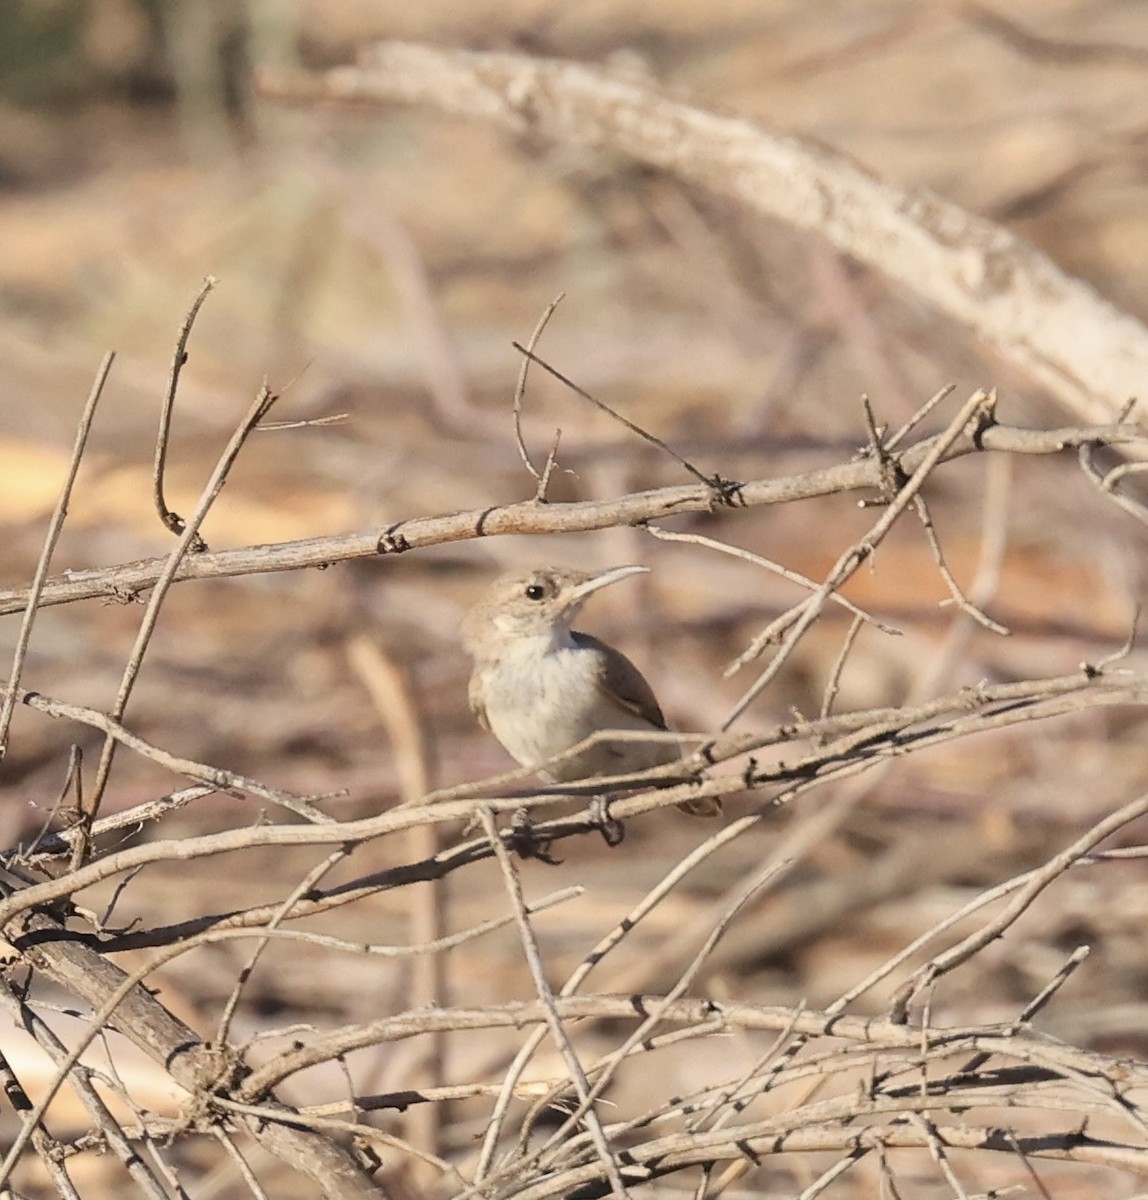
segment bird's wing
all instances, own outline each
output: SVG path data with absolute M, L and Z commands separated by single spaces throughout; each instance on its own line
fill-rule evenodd
M 599 651 L 602 667 L 599 683 L 602 692 L 621 709 L 646 720 L 656 729 L 665 730 L 667 726 L 664 716 L 650 686 L 638 669 L 623 654 L 588 634 L 573 631 L 572 637 L 579 646 Z M 721 815 L 723 808 L 721 799 L 717 797 L 700 797 L 683 801 L 678 807 L 691 815 L 710 818 Z
M 481 694 L 477 673 L 471 675 L 468 686 L 468 698 L 469 706 L 483 729 L 487 731 L 492 732 Z
M 578 645 L 599 651 L 602 666 L 599 683 L 602 692 L 622 709 L 649 722 L 653 727 L 663 730 L 667 728 L 664 716 L 651 688 L 636 666 L 621 653 L 590 635 L 575 631 L 572 635 Z

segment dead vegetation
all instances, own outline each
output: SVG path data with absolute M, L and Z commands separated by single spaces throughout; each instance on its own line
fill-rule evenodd
M 1137 485 L 1146 435 L 1118 366 L 1135 373 L 1144 330 L 1039 255 L 970 218 L 936 249 L 960 268 L 950 277 L 921 255 L 890 271 L 934 316 L 804 238 L 764 237 L 727 198 L 748 199 L 727 156 L 747 147 L 713 138 L 704 176 L 653 160 L 588 123 L 595 95 L 658 120 L 724 121 L 631 78 L 502 55 L 497 60 L 391 47 L 340 76 L 289 77 L 298 120 L 343 128 L 313 100 L 389 79 L 408 101 L 441 103 L 442 79 L 480 76 L 490 121 L 506 98 L 530 121 L 484 153 L 566 174 L 550 187 L 601 224 L 578 273 L 625 257 L 627 298 L 652 297 L 641 319 L 586 308 L 570 282 L 513 401 L 521 354 L 493 356 L 469 289 L 485 274 L 490 298 L 522 269 L 496 235 L 485 268 L 419 244 L 419 214 L 379 211 L 336 152 L 309 163 L 337 225 L 385 264 L 403 336 L 302 370 L 304 313 L 319 287 L 304 236 L 263 367 L 275 372 L 243 410 L 223 361 L 236 333 L 230 278 L 200 293 L 176 342 L 166 404 L 142 397 L 139 345 L 98 371 L 68 463 L 35 419 L 6 433 L 3 621 L 13 662 L 0 721 L 8 832 L 0 926 L 10 950 L 3 988 L 4 1183 L 15 1195 L 554 1196 L 668 1192 L 809 1196 L 1136 1195 L 1148 1168 L 1143 986 L 1145 660 L 1132 635 L 1146 514 Z M 652 565 L 638 609 L 601 599 L 585 619 L 643 664 L 681 735 L 683 761 L 640 780 L 539 789 L 470 725 L 456 621 L 499 562 Z M 887 187 L 852 193 L 847 250 L 881 270 L 883 237 L 913 240 L 938 227 Z M 868 367 L 874 399 L 813 402 L 843 345 Z M 599 838 L 589 801 L 608 786 L 628 836 L 612 850 Z M 728 817 L 712 831 L 675 814 L 675 803 L 725 795 Z M 586 137 L 567 133 L 512 69 L 530 77 Z M 1003 379 L 998 390 L 940 385 L 941 374 Z M 858 182 L 831 154 L 817 155 L 831 186 Z M 835 241 L 836 205 L 800 223 Z M 41 359 L 9 357 L 30 396 Z M 557 287 L 500 340 L 522 339 Z M 327 259 L 327 290 L 351 281 L 362 278 Z M 75 422 L 83 393 L 74 386 L 55 401 Z M 997 26 L 971 8 L 962 19 L 977 38 Z M 987 334 L 1000 357 L 983 363 L 969 332 Z M 894 41 L 937 34 L 907 21 Z M 680 310 L 656 297 L 677 279 Z M 422 72 L 386 71 L 394 53 Z M 562 107 L 571 76 L 583 107 Z

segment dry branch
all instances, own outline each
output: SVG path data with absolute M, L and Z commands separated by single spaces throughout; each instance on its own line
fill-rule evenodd
M 67 991 L 98 1010 L 122 992 L 114 1009 L 114 1027 L 142 1048 L 168 1071 L 172 1078 L 195 1097 L 226 1085 L 234 1066 L 224 1049 L 209 1047 L 192 1030 L 173 1016 L 141 983 L 125 988 L 129 978 L 117 967 L 62 926 L 55 918 L 37 912 L 26 919 L 20 935 L 8 928 L 26 961 Z M 290 1125 L 251 1120 L 244 1122 L 250 1135 L 313 1180 L 331 1200 L 377 1200 L 385 1195 L 348 1152 L 326 1137 Z M 14 1144 L 0 1176 L 9 1172 L 19 1151 Z
M 417 104 L 497 125 L 519 136 L 539 136 L 559 145 L 589 146 L 667 171 L 679 179 L 736 198 L 756 212 L 820 234 L 839 249 L 912 290 L 1026 371 L 1080 419 L 1097 422 L 1110 420 L 1129 396 L 1138 395 L 1148 370 L 1148 330 L 1020 238 L 928 192 L 908 193 L 880 180 L 823 144 L 771 133 L 748 120 L 700 110 L 627 79 L 577 63 L 505 53 L 478 53 L 389 41 L 375 46 L 356 65 L 317 73 L 267 69 L 260 76 L 262 94 L 287 100 Z
M 539 504 L 535 499 L 434 517 L 407 519 L 380 530 L 208 552 L 184 558 L 175 573 L 175 580 L 231 577 L 322 566 L 342 561 L 388 555 L 481 537 L 590 531 L 662 520 L 678 514 L 756 507 L 881 488 L 883 465 L 870 458 L 797 474 L 738 483 L 726 501 L 711 486 L 683 485 L 658 488 L 607 500 Z M 1121 447 L 1148 443 L 1148 438 L 1137 424 L 1081 426 L 1042 430 L 995 424 L 958 439 L 941 458 L 945 463 L 983 450 L 1023 455 L 1053 455 L 1088 444 Z M 45 583 L 39 602 L 45 606 L 96 598 L 131 602 L 158 582 L 168 559 L 150 559 L 103 568 L 73 571 Z M 909 477 L 929 455 L 936 438 L 926 438 L 892 457 L 897 468 Z M 0 615 L 25 610 L 29 589 L 0 590 Z
M 817 748 L 772 768 L 751 766 L 746 773 L 666 786 L 615 800 L 611 812 L 620 818 L 636 816 L 694 798 L 727 795 L 749 788 L 778 788 L 768 812 L 778 798 L 790 799 L 841 775 L 861 770 L 880 759 L 985 730 L 1006 727 L 1099 706 L 1143 704 L 1148 696 L 1148 677 L 1132 676 L 1110 681 L 1091 669 L 1074 676 L 959 692 L 909 710 L 880 709 L 780 727 L 771 733 L 712 742 L 698 755 L 698 766 L 729 759 L 766 745 L 822 736 Z M 108 879 L 154 862 L 190 860 L 264 846 L 348 846 L 422 825 L 469 820 L 480 805 L 502 813 L 555 806 L 616 783 L 679 776 L 687 762 L 596 782 L 592 785 L 552 785 L 543 790 L 481 799 L 453 799 L 451 788 L 428 796 L 423 805 L 402 807 L 354 821 L 331 821 L 300 825 L 257 826 L 179 839 L 149 842 L 100 856 L 60 878 L 20 888 L 0 902 L 0 927 L 23 911 L 58 900 Z M 376 889 L 440 876 L 491 854 L 484 838 L 440 851 L 432 861 L 395 867 L 373 876 L 367 885 Z M 570 837 L 594 827 L 590 813 L 558 819 L 537 826 L 539 834 L 549 838 Z M 300 915 L 317 910 L 313 901 L 301 900 L 291 910 Z M 359 897 L 354 888 L 343 884 L 339 891 L 345 903 Z M 272 918 L 275 907 L 252 915 L 259 924 Z M 27 694 L 36 707 L 52 705 L 45 698 Z M 839 736 L 823 738 L 831 730 Z
M 132 1155 L 136 1139 L 209 1137 L 254 1195 L 266 1195 L 259 1154 L 272 1155 L 335 1198 L 377 1196 L 375 1149 L 434 1171 L 426 1184 L 462 1197 L 626 1193 L 636 1185 L 693 1166 L 728 1165 L 719 1189 L 745 1167 L 784 1154 L 831 1150 L 838 1156 L 807 1184 L 805 1196 L 821 1195 L 866 1158 L 907 1146 L 926 1149 L 956 1195 L 962 1190 L 949 1149 L 1093 1162 L 1148 1174 L 1148 1069 L 1142 1063 L 1044 1039 L 1030 1027 L 1084 955 L 1053 971 L 1001 1022 L 938 1028 L 928 998 L 920 1029 L 910 1026 L 910 1001 L 949 972 L 964 969 L 1069 871 L 1112 859 L 1091 849 L 1148 810 L 1148 799 L 1124 804 L 1039 867 L 985 891 L 896 953 L 822 1012 L 690 996 L 730 926 L 748 932 L 750 905 L 778 887 L 862 793 L 843 790 L 741 874 L 709 909 L 647 954 L 633 931 L 696 870 L 776 814 L 898 758 L 983 733 L 1148 702 L 1148 674 L 1120 653 L 1064 676 L 979 686 L 868 710 L 832 712 L 849 641 L 825 684 L 820 719 L 797 718 L 750 734 L 667 733 L 684 757 L 653 771 L 540 788 L 524 771 L 431 791 L 431 741 L 396 665 L 363 640 L 345 642 L 392 735 L 401 768 L 400 804 L 357 820 L 335 820 L 310 799 L 166 750 L 132 733 L 122 713 L 172 581 L 285 569 L 487 535 L 600 528 L 693 511 L 717 512 L 868 488 L 881 511 L 866 536 L 845 549 L 811 593 L 754 641 L 748 660 L 778 632 L 784 638 L 772 674 L 893 525 L 916 510 L 927 523 L 935 563 L 971 624 L 1003 554 L 1004 487 L 989 501 L 979 577 L 964 604 L 920 496 L 938 465 L 975 453 L 1040 454 L 1146 442 L 1135 424 L 1028 431 L 996 424 L 991 395 L 978 392 L 961 405 L 942 433 L 907 444 L 918 417 L 887 439 L 869 414 L 869 445 L 856 460 L 786 478 L 735 484 L 720 478 L 564 506 L 539 501 L 403 522 L 382 532 L 191 555 L 197 528 L 271 397 L 263 392 L 233 436 L 171 556 L 87 572 L 4 597 L 11 610 L 53 603 L 153 588 L 111 712 L 58 700 L 10 681 L 6 702 L 98 730 L 106 740 L 196 785 L 0 856 L 0 930 L 28 978 L 53 983 L 86 1023 L 65 1042 L 40 1018 L 32 991 L 12 989 L 4 1003 L 53 1056 L 57 1070 L 34 1101 L 28 1100 L 0 1172 L 5 1180 L 31 1145 L 64 1196 L 73 1185 L 58 1163 L 97 1144 L 114 1149 L 125 1174 L 152 1198 L 174 1179 L 163 1154 L 145 1171 Z M 545 927 L 533 915 L 575 894 L 574 888 L 527 903 L 513 849 L 533 850 L 599 828 L 596 799 L 609 793 L 612 818 L 631 818 L 701 798 L 742 794 L 743 810 L 668 868 L 606 936 L 595 936 L 561 987 L 551 986 Z M 238 1033 L 265 956 L 283 942 L 314 953 L 425 961 L 419 995 L 322 1028 L 289 1026 Z M 305 863 L 227 911 L 211 912 L 212 898 L 117 929 L 107 927 L 115 903 L 144 867 L 228 856 L 243 869 L 264 849 L 315 851 Z M 331 921 L 391 890 L 428 885 L 494 857 L 507 887 L 509 910 L 444 934 L 436 905 L 416 907 L 417 927 L 399 946 L 291 924 L 321 914 Z M 739 1062 L 733 1078 L 707 1080 L 686 1096 L 650 1094 L 643 1109 L 611 1123 L 607 1093 L 648 1055 L 734 1033 L 771 1034 L 769 1047 Z M 140 1108 L 133 1128 L 95 1104 L 83 1052 L 110 1029 L 130 1039 L 190 1094 L 180 1118 L 157 1121 Z M 364 1097 L 348 1057 L 414 1040 L 431 1049 L 496 1030 L 525 1032 L 521 1042 L 465 1084 L 449 1078 L 452 1055 L 439 1055 L 425 1087 Z M 500 1004 L 456 1003 L 440 983 L 441 954 L 511 922 L 517 927 L 537 999 Z M 220 1004 L 198 1032 L 149 988 L 184 954 L 246 942 L 257 946 L 226 980 Z M 217 789 L 277 804 L 282 821 L 174 837 L 166 814 Z M 94 1141 L 62 1141 L 46 1125 L 53 1096 L 72 1078 L 89 1109 Z M 846 1008 L 928 945 L 934 957 L 906 982 L 887 1016 L 861 1017 Z M 450 1143 L 453 1128 L 436 1105 L 451 1100 L 482 1106 L 488 1131 L 476 1155 Z M 303 1070 L 341 1069 L 345 1097 L 334 1104 L 286 1103 Z M 416 1145 L 370 1123 L 369 1112 L 415 1105 L 424 1112 Z M 522 1080 L 547 1032 L 561 1052 L 542 1089 Z M 948 949 L 943 942 L 956 922 L 1002 899 L 1004 908 Z M 949 1112 L 1018 1111 L 1016 1124 L 946 1124 Z M 103 922 L 78 906 L 88 888 L 115 886 Z M 326 878 L 369 843 L 384 851 L 352 875 Z M 1064 1120 L 1103 1116 L 1117 1132 L 1101 1139 Z M 920 851 L 903 843 L 868 867 L 875 875 Z M 1107 498 L 1128 473 L 1101 477 L 1086 452 L 1084 465 Z M 525 811 L 533 823 L 529 838 L 495 820 Z M 594 995 L 582 989 L 604 960 L 615 972 Z M 575 1095 L 554 1131 L 542 1132 L 541 1120 Z M 669 989 L 643 982 L 652 968 L 672 971 Z M 113 961 L 114 955 L 152 948 L 144 965 Z M 855 889 L 853 902 L 880 894 L 878 877 Z M 10 1095 L 21 1098 L 21 1080 L 0 1065 Z M 881 621 L 855 608 L 854 630 Z M 737 553 L 711 539 L 688 535 L 686 541 Z M 454 829 L 478 816 L 482 836 Z

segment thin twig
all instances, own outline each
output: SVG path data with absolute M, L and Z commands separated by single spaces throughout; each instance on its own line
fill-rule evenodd
M 918 1113 L 909 1113 L 909 1123 L 921 1131 L 931 1154 L 952 1189 L 957 1200 L 970 1200 L 968 1194 L 953 1171 L 942 1143 L 933 1124 L 925 1115 Z
M 548 452 L 545 464 L 539 480 L 534 499 L 538 503 L 546 502 L 548 489 L 553 472 L 557 464 L 557 457 L 562 434 L 561 428 L 556 428 L 551 446 Z
M 343 412 L 321 417 L 287 421 L 261 423 L 258 427 L 257 432 L 262 433 L 317 427 L 327 427 L 345 423 L 349 417 L 349 413 Z
M 12 852 L 0 852 L 0 862 L 7 866 L 14 863 L 29 865 L 40 851 L 52 838 L 48 831 L 62 808 L 70 792 L 74 792 L 75 798 L 74 811 L 82 811 L 83 783 L 82 773 L 83 753 L 81 747 L 73 743 L 69 748 L 68 768 L 62 785 L 54 802 L 44 810 L 44 820 L 28 847 L 19 846 Z
M 850 1169 L 870 1152 L 868 1147 L 860 1147 L 852 1150 L 824 1172 L 797 1196 L 796 1200 L 813 1200 L 822 1195 L 831 1184 Z
M 298 898 L 306 894 L 331 870 L 348 855 L 348 851 L 341 848 L 327 856 L 312 868 L 286 896 L 269 922 L 266 936 L 260 939 L 246 962 L 236 976 L 235 982 L 225 1003 L 217 1027 L 213 1045 L 220 1046 L 228 1044 L 231 1026 L 244 988 L 251 976 L 260 958 L 272 941 L 271 934 L 278 929 Z
M 956 384 L 948 384 L 940 389 L 913 413 L 907 421 L 884 441 L 884 448 L 887 453 L 892 453 L 919 424 L 942 402 L 956 389 Z
M 515 439 L 521 460 L 538 485 L 536 498 L 541 499 L 545 492 L 545 483 L 548 478 L 549 471 L 539 472 L 533 464 L 526 447 L 521 427 L 522 403 L 525 393 L 528 370 L 532 355 L 542 334 L 558 306 L 565 297 L 565 293 L 559 293 L 549 304 L 536 325 L 528 343 L 520 368 L 513 400 L 513 414 Z M 555 439 L 553 455 L 557 447 L 557 439 Z
M 825 720 L 829 717 L 840 686 L 840 679 L 849 654 L 862 626 L 863 620 L 855 615 L 832 668 L 824 690 L 819 719 Z
M 528 360 L 536 363 L 580 397 L 586 400 L 611 417 L 630 431 L 670 456 L 692 475 L 711 490 L 721 489 L 726 482 L 716 477 L 707 477 L 692 464 L 669 446 L 662 440 L 622 415 L 611 407 L 595 397 L 530 350 L 515 341 L 512 345 Z
M 1018 1031 L 1029 1023 L 1043 1008 L 1047 1006 L 1064 985 L 1089 956 L 1090 946 L 1082 945 L 1076 948 L 1045 987 L 1027 1003 L 1011 1027 L 1014 1031 Z M 988 1056 L 978 1054 L 961 1067 L 961 1073 L 970 1074 L 980 1069 L 987 1060 Z
M 645 522 L 642 527 L 650 534 L 660 540 L 697 545 L 734 557 L 761 567 L 809 590 L 816 590 L 819 586 L 816 581 L 798 572 L 748 550 L 698 534 L 673 531 Z M 835 591 L 829 599 L 865 622 L 872 624 L 881 631 L 890 635 L 899 636 L 903 630 L 883 622 Z
M 585 1105 L 583 1116 L 602 1166 L 614 1194 L 623 1200 L 628 1200 L 629 1195 L 604 1133 L 599 1119 L 590 1102 L 590 1084 L 557 1012 L 554 995 L 547 980 L 545 967 L 528 915 L 519 878 L 512 859 L 495 827 L 493 816 L 489 808 L 483 806 L 478 809 L 478 815 L 499 864 L 517 922 L 520 938 L 537 994 L 545 1010 L 547 1024 L 554 1042 L 562 1055 L 581 1102 Z
M 226 1130 L 217 1126 L 212 1131 L 214 1137 L 222 1145 L 250 1191 L 257 1200 L 271 1200 L 258 1181 L 253 1171 L 231 1136 Z
M 960 966 L 986 945 L 998 938 L 1029 908 L 1039 894 L 1054 882 L 1078 859 L 1111 834 L 1148 812 L 1148 794 L 1144 794 L 1093 825 L 1088 831 L 1030 875 L 1021 891 L 998 916 L 922 967 L 897 991 L 891 1006 L 891 1013 L 897 1021 L 907 1020 L 908 1007 L 923 988 Z
M 108 352 L 104 357 L 98 369 L 79 420 L 68 470 L 53 512 L 29 590 L 15 646 L 7 685 L 0 703 L 0 761 L 7 752 L 8 734 L 22 671 L 48 570 L 67 515 L 72 492 L 84 453 L 95 413 L 114 359 L 114 353 Z
M 270 409 L 277 398 L 264 383 L 230 438 L 205 486 L 191 518 L 186 523 L 176 547 L 170 554 L 149 598 L 114 701 L 108 712 L 111 719 L 119 721 L 125 710 L 157 623 L 161 608 L 183 560 L 193 547 L 199 528 L 219 494 L 235 461 L 251 432 Z M 89 806 L 79 822 L 79 832 L 73 847 L 72 868 L 82 863 L 88 851 L 88 830 L 97 816 L 109 778 L 117 743 L 114 737 L 106 735 L 89 796 Z
M 1037 1173 L 1030 1160 L 1021 1147 L 1014 1132 L 1010 1130 L 1006 1134 L 1006 1140 L 1010 1143 L 1021 1162 L 1029 1179 L 1043 1200 L 1054 1200 Z
M 1009 636 L 1010 631 L 1002 624 L 992 619 L 965 595 L 951 571 L 949 567 L 934 525 L 927 503 L 921 494 L 914 496 L 913 506 L 924 530 L 937 567 L 950 593 L 951 599 L 963 613 L 986 629 L 1001 636 Z
M 797 1019 L 806 1007 L 803 1001 L 794 1008 L 794 1021 L 779 1033 L 769 1047 L 737 1081 L 719 1090 L 695 1119 L 687 1124 L 687 1129 L 721 1128 L 731 1120 L 742 1108 L 746 1092 L 752 1081 L 771 1065 L 790 1042 Z
M 735 704 L 721 725 L 723 732 L 738 719 L 779 671 L 798 642 L 820 613 L 829 595 L 840 587 L 872 554 L 896 521 L 913 500 L 929 475 L 953 444 L 967 432 L 967 428 L 975 418 L 991 410 L 993 398 L 985 392 L 977 392 L 967 400 L 945 430 L 933 443 L 929 451 L 903 487 L 885 509 L 866 537 L 849 548 L 840 556 L 817 591 L 800 606 L 801 615 L 790 630 L 773 661 Z
M 178 336 L 169 376 L 168 387 L 162 404 L 155 451 L 153 477 L 153 501 L 159 518 L 166 529 L 178 536 L 184 532 L 185 526 L 182 518 L 167 507 L 164 495 L 164 477 L 173 410 L 181 371 L 187 360 L 187 342 L 199 311 L 208 295 L 218 282 L 216 278 L 207 276 L 185 317 Z M 188 542 L 188 552 L 201 553 L 207 550 L 206 543 L 196 533 Z

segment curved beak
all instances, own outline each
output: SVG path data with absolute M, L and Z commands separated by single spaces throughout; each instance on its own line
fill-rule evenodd
M 573 605 L 581 603 L 590 595 L 600 589 L 611 584 L 641 573 L 647 573 L 650 569 L 644 566 L 631 565 L 614 568 L 588 578 L 573 587 L 569 597 L 569 604 Z

